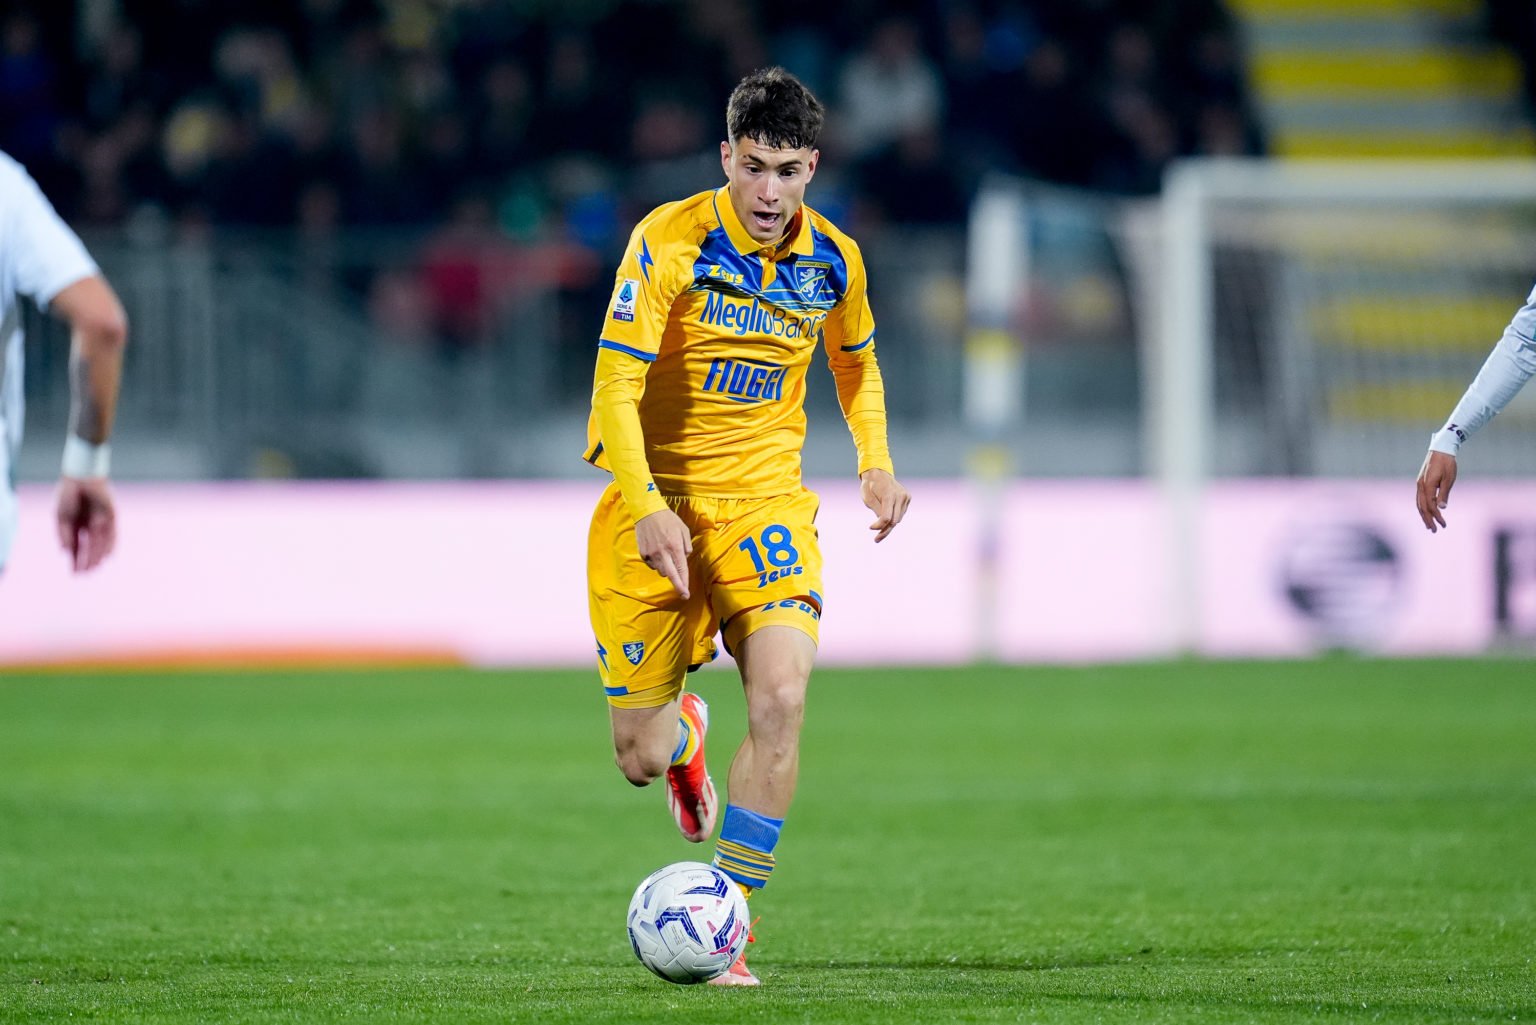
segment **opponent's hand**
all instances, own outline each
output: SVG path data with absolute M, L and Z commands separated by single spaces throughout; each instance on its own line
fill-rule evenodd
M 1433 533 L 1440 527 L 1446 527 L 1443 511 L 1448 504 L 1449 494 L 1457 476 L 1457 457 L 1433 450 L 1428 453 L 1417 478 L 1416 499 L 1418 511 L 1425 526 Z
M 687 557 L 692 553 L 691 533 L 680 517 L 669 508 L 643 516 L 636 524 L 635 533 L 640 556 L 647 566 L 666 577 L 683 598 L 689 598 Z
M 115 507 L 107 480 L 61 477 L 58 488 L 56 512 L 57 531 L 61 547 L 70 554 L 73 571 L 80 572 L 91 570 L 102 562 L 112 551 L 116 537 Z
M 876 531 L 875 542 L 883 541 L 903 518 L 910 503 L 910 494 L 891 474 L 882 469 L 869 469 L 860 475 L 862 502 L 878 516 L 869 529 Z

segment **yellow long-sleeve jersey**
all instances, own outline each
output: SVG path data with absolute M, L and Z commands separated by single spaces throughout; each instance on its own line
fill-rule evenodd
M 724 187 L 657 208 L 635 228 L 619 270 L 599 341 L 586 460 L 613 472 L 635 520 L 664 507 L 663 494 L 723 497 L 755 497 L 790 493 L 800 488 L 800 455 L 805 441 L 805 374 L 817 345 L 825 346 L 842 409 L 858 450 L 858 473 L 873 468 L 892 469 L 887 443 L 883 384 L 875 357 L 875 325 L 867 298 L 864 262 L 854 241 L 809 207 L 802 207 L 784 240 L 776 246 L 756 242 L 739 223 Z

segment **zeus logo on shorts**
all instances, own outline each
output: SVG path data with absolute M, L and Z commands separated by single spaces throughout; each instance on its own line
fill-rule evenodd
M 781 400 L 786 369 L 771 363 L 749 360 L 714 358 L 711 363 L 703 388 L 705 392 L 722 393 L 735 402 L 753 404 Z
M 820 620 L 820 613 L 815 607 L 804 601 L 797 599 L 785 599 L 762 606 L 761 611 L 768 612 L 778 609 L 788 609 L 797 610 L 808 615 L 814 620 Z

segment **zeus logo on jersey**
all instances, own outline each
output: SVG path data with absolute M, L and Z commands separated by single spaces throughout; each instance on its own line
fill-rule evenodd
M 826 317 L 825 313 L 798 314 L 776 307 L 764 307 L 756 297 L 750 302 L 733 301 L 721 293 L 710 291 L 700 318 L 706 324 L 729 329 L 737 336 L 753 333 L 789 338 L 813 336 Z
M 744 283 L 745 277 L 744 273 L 727 271 L 718 264 L 710 266 L 708 273 L 709 278 L 739 285 Z
M 713 359 L 703 387 L 704 391 L 722 393 L 737 402 L 750 403 L 777 401 L 783 397 L 783 386 L 786 369 L 773 364 L 750 360 L 717 358 Z

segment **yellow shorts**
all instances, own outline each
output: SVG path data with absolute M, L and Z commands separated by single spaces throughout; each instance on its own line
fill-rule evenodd
M 715 633 L 722 630 L 728 651 L 735 651 L 743 638 L 765 625 L 789 625 L 819 640 L 822 562 L 814 520 L 820 501 L 810 490 L 768 498 L 747 499 L 668 496 L 668 504 L 692 531 L 693 552 L 689 559 L 690 599 L 684 600 L 665 577 L 644 564 L 639 557 L 632 518 L 616 484 L 609 484 L 595 509 L 589 534 L 588 564 L 589 610 L 596 639 L 600 674 L 609 703 L 619 707 L 655 707 L 673 700 L 682 689 L 686 671 L 716 658 Z

